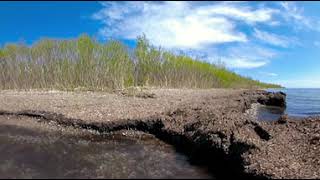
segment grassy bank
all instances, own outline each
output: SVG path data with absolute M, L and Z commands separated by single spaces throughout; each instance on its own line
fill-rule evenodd
M 179 88 L 274 88 L 279 86 L 271 84 L 267 84 L 244 77 L 212 64 L 193 59 L 184 55 L 176 55 L 172 53 L 150 45 L 145 37 L 139 37 L 137 40 L 137 45 L 134 49 L 130 49 L 121 42 L 114 40 L 109 41 L 104 44 L 99 43 L 93 39 L 86 35 L 81 35 L 79 38 L 70 40 L 63 40 L 43 39 L 35 43 L 30 47 L 20 44 L 6 44 L 0 51 L 0 89 L 55 89 L 72 90 L 76 88 L 81 88 L 93 90 L 108 90 L 124 88 L 131 86 L 149 86 Z

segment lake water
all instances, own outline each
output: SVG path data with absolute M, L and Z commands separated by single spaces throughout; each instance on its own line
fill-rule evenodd
M 282 114 L 287 114 L 290 116 L 296 117 L 300 117 L 315 116 L 320 115 L 320 89 L 307 89 L 290 88 L 286 89 L 269 89 L 266 91 L 272 92 L 276 92 L 281 91 L 285 93 L 286 93 L 286 101 L 287 107 L 283 110 L 276 107 L 261 107 L 259 110 L 259 119 L 271 120 L 275 120 Z

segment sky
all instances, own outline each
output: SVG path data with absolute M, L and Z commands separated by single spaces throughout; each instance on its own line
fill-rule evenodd
M 103 43 L 111 38 L 120 40 L 132 47 L 135 45 L 135 39 L 140 35 L 145 34 L 152 44 L 176 52 L 183 52 L 201 60 L 214 63 L 221 62 L 229 69 L 235 72 L 264 82 L 281 84 L 286 87 L 297 88 L 320 88 L 320 2 L 241 2 L 237 1 L 219 2 L 128 2 L 97 2 L 93 1 L 65 2 L 1 2 L 0 3 L 0 47 L 12 42 L 22 42 L 30 45 L 39 39 L 47 37 L 60 39 L 77 38 L 81 33 L 86 33 Z

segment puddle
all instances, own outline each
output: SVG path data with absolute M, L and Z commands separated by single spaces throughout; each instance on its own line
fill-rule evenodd
M 42 131 L 40 127 L 34 128 L 29 128 L 31 125 L 26 126 L 16 125 L 10 120 L 11 123 L 3 123 L 8 121 L 3 121 L 0 117 L 0 178 L 215 178 L 203 167 L 195 166 L 190 164 L 186 156 L 175 151 L 174 147 L 152 137 L 142 139 L 117 135 L 112 136 L 90 135 L 81 136 L 64 133 L 60 130 L 53 130 Z M 43 123 L 34 123 L 38 125 Z
M 272 106 L 267 106 L 256 103 L 255 103 L 251 105 L 251 108 L 246 111 L 246 114 L 250 116 L 250 117 L 259 121 L 277 121 L 281 115 L 282 115 L 285 113 L 285 109 L 280 107 Z
M 277 121 L 280 117 L 280 116 L 284 114 L 285 110 L 286 109 L 274 106 L 266 106 L 262 105 L 257 108 L 257 119 L 261 121 Z

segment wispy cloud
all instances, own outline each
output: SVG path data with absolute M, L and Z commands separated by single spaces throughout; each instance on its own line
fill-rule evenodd
M 270 72 L 259 72 L 259 74 L 266 76 L 273 77 L 277 77 L 278 75 L 278 74 Z
M 220 47 L 208 48 L 201 51 L 201 56 L 203 60 L 220 64 L 223 63 L 227 68 L 234 69 L 240 68 L 245 69 L 256 68 L 261 67 L 268 64 L 272 59 L 278 55 L 278 52 L 274 50 L 256 45 L 252 43 L 240 43 L 242 44 L 226 47 Z
M 265 65 L 269 62 L 267 61 L 261 61 L 255 60 L 244 58 L 233 56 L 229 56 L 231 57 L 225 57 L 221 59 L 225 62 L 226 62 L 227 67 L 232 68 L 245 68 L 247 69 L 260 67 Z
M 296 42 L 296 39 L 276 34 L 260 29 L 260 26 L 278 26 L 291 21 L 295 23 L 299 21 L 303 22 L 305 26 L 310 26 L 310 21 L 304 17 L 302 11 L 293 4 L 289 3 L 280 3 L 280 6 L 272 6 L 268 7 L 263 4 L 254 5 L 250 3 L 234 2 L 103 2 L 101 10 L 93 15 L 94 19 L 101 21 L 104 25 L 99 31 L 101 36 L 105 38 L 119 38 L 132 40 L 143 33 L 145 34 L 152 44 L 172 50 L 180 49 L 194 55 L 198 55 L 205 60 L 213 62 L 215 59 L 219 59 L 225 63 L 229 68 L 255 68 L 267 65 L 278 52 L 262 47 L 260 47 L 254 43 L 257 39 L 266 43 L 279 47 L 287 48 Z M 240 25 L 253 30 L 253 35 L 247 32 Z M 191 53 L 196 51 L 199 53 Z
M 245 43 L 247 44 L 242 44 L 240 45 L 227 48 L 223 53 L 222 59 L 223 59 L 227 66 L 227 67 L 232 68 L 255 68 L 263 66 L 267 64 L 271 61 L 271 59 L 277 55 L 277 52 L 271 49 L 266 48 L 250 43 Z
M 255 28 L 254 31 L 254 35 L 256 38 L 261 40 L 265 42 L 266 43 L 277 46 L 286 47 L 287 47 L 294 44 L 294 40 L 289 38 L 288 37 L 275 34 L 264 31 L 259 30 Z
M 239 6 L 237 3 L 236 5 L 232 4 L 233 5 L 227 4 L 229 5 L 223 4 L 217 4 L 219 5 L 214 5 L 206 6 L 202 8 L 199 8 L 196 12 L 201 15 L 210 15 L 208 16 L 217 15 L 222 15 L 231 19 L 235 19 L 243 21 L 247 23 L 252 24 L 260 22 L 268 22 L 272 19 L 272 15 L 278 12 L 278 10 L 274 9 L 266 8 L 254 9 L 248 6 Z
M 93 16 L 96 19 L 102 20 L 106 26 L 99 31 L 105 37 L 121 37 L 127 39 L 134 39 L 144 32 L 153 44 L 171 48 L 201 48 L 206 45 L 230 42 L 244 42 L 248 40 L 244 33 L 236 31 L 235 24 L 224 17 L 220 16 L 213 16 L 215 12 L 207 12 L 206 9 L 211 6 L 193 6 L 188 2 L 159 2 L 155 3 L 151 2 L 123 2 L 119 3 L 115 2 L 103 3 L 104 8 Z
M 283 10 L 281 14 L 285 19 L 286 21 L 291 23 L 291 22 L 295 24 L 294 28 L 303 29 L 308 29 L 318 31 L 320 31 L 320 21 L 316 19 L 304 16 L 304 10 L 303 8 L 299 8 L 295 2 L 280 2 L 281 7 L 282 5 Z

